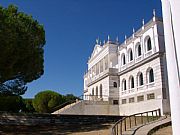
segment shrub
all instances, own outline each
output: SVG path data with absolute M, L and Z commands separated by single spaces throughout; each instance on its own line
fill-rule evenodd
M 35 110 L 33 106 L 33 99 L 23 99 L 23 104 L 24 104 L 22 108 L 22 111 L 26 113 L 31 113 L 35 112 Z
M 33 101 L 33 106 L 37 112 L 42 113 L 50 113 L 53 108 L 63 103 L 64 101 L 64 100 L 63 96 L 55 92 L 48 90 L 40 92 L 36 95 L 35 96 L 35 97 Z
M 23 105 L 23 101 L 21 96 L 11 95 L 4 95 L 0 94 L 0 111 L 13 112 L 19 112 L 21 109 Z

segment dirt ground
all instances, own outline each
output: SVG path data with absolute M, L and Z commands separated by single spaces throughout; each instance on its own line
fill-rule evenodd
M 111 132 L 109 128 L 105 129 L 93 131 L 85 132 L 78 132 L 70 134 L 68 135 L 110 135 L 110 131 Z
M 172 135 L 172 127 L 170 126 L 166 127 L 165 127 L 161 129 L 160 129 L 153 134 L 154 135 Z
M 12 125 L 10 126 L 0 125 L 0 135 L 36 135 L 109 135 L 112 124 L 108 124 L 110 123 L 106 124 L 102 124 L 86 125 L 80 125 L 80 124 L 68 126 L 66 125 L 47 125 L 29 126 L 17 126 Z

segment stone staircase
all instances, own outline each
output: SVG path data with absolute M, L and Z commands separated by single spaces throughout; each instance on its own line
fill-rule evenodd
M 83 103 L 82 99 L 81 101 L 77 101 L 73 103 L 69 104 L 62 108 L 52 113 L 53 114 L 66 114 L 66 112 L 73 112 L 68 110 L 72 110 L 70 109 L 74 108 L 80 104 L 82 101 Z
M 82 101 L 77 101 L 65 106 L 65 107 L 62 108 L 53 112 L 52 114 L 62 114 L 79 115 L 108 115 L 112 116 L 115 115 L 115 116 L 119 115 L 119 105 L 113 105 L 108 102 L 110 101 L 94 101 L 84 100 L 80 100 Z

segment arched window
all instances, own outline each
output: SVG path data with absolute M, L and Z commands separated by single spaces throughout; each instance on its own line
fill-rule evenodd
M 144 74 L 140 73 L 138 75 L 138 84 L 139 86 L 143 85 L 143 75 Z
M 151 41 L 150 36 L 147 41 L 147 51 L 151 50 L 152 48 L 152 46 Z
M 149 83 L 154 82 L 154 75 L 152 67 L 149 71 Z
M 92 94 L 94 97 L 94 87 L 92 90 Z
M 138 52 L 138 56 L 141 56 L 142 52 L 141 54 L 141 45 L 139 43 L 138 48 L 137 52 L 138 50 L 137 54 Z
M 102 84 L 100 84 L 100 98 L 102 98 Z
M 126 63 L 126 61 L 125 54 L 122 54 L 122 65 L 125 65 Z
M 133 59 L 133 54 L 132 49 L 129 49 L 128 54 L 129 54 L 128 58 L 129 56 L 129 61 L 132 61 Z
M 98 86 L 96 86 L 96 96 L 98 96 Z
M 113 87 L 117 88 L 117 82 L 113 82 Z
M 122 84 L 122 90 L 126 90 L 127 89 L 126 85 L 126 81 L 127 80 L 123 79 Z
M 132 75 L 129 80 L 130 88 L 130 89 L 134 88 L 134 77 Z

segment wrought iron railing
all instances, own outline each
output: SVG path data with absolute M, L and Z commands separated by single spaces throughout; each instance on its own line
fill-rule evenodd
M 148 112 L 139 113 L 128 116 L 127 116 L 116 122 L 113 126 L 111 130 L 111 135 L 122 135 L 124 131 L 128 131 L 126 130 L 130 129 L 134 127 L 137 127 L 141 125 L 146 124 L 155 120 L 159 119 L 161 117 L 161 113 L 160 109 L 156 109 L 158 110 L 146 111 Z

